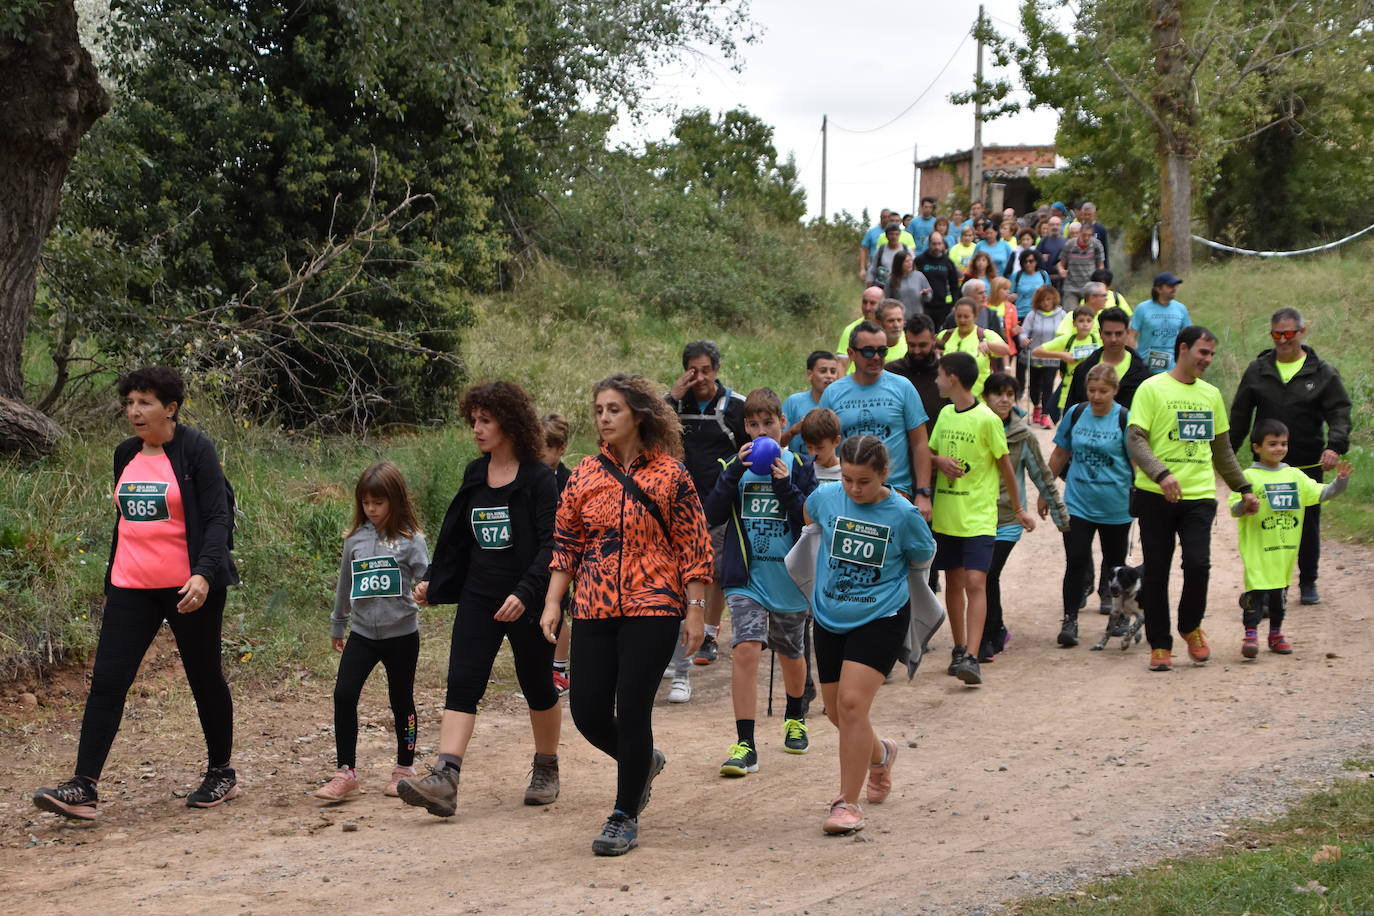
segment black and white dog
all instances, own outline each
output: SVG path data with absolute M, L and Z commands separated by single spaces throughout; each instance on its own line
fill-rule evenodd
M 1144 614 L 1138 602 L 1138 592 L 1141 578 L 1142 566 L 1117 566 L 1110 571 L 1109 588 L 1112 600 L 1112 608 L 1103 637 L 1091 649 L 1095 651 L 1103 650 L 1111 637 L 1118 636 L 1122 639 L 1120 648 L 1124 651 L 1134 642 L 1139 643 L 1143 636 Z

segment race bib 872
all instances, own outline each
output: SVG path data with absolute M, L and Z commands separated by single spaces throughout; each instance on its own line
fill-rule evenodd
M 841 516 L 836 519 L 836 523 L 830 546 L 830 556 L 836 559 L 865 566 L 883 567 L 890 534 L 890 527 Z
M 119 486 L 117 496 L 119 511 L 123 520 L 130 522 L 151 522 L 171 519 L 167 501 L 168 482 L 126 482 Z
M 353 560 L 351 564 L 351 598 L 355 600 L 368 598 L 401 596 L 401 575 L 396 559 L 391 556 L 380 556 L 376 557 Z
M 783 518 L 780 501 L 769 482 L 746 482 L 743 486 L 741 513 L 742 519 L 755 519 L 778 520 Z

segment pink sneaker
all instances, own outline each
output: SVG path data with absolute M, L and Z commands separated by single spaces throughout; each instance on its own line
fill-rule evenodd
M 389 783 L 384 792 L 387 797 L 399 797 L 398 784 L 402 779 L 414 778 L 418 776 L 416 769 L 412 766 L 402 766 L 398 765 L 393 767 Z
M 1039 422 L 1041 427 L 1048 430 L 1054 428 L 1054 423 L 1048 415 L 1042 414 Z
M 341 802 L 352 798 L 359 794 L 359 783 L 354 772 L 347 768 L 340 768 L 335 775 L 314 792 L 313 796 L 329 802 Z
M 892 783 L 891 777 L 892 769 L 898 750 L 897 745 L 891 739 L 884 738 L 879 740 L 885 750 L 885 762 L 875 764 L 870 762 L 866 793 L 867 801 L 871 804 L 879 804 L 883 802 L 891 791 Z
M 827 834 L 838 835 L 851 833 L 864 828 L 865 822 L 862 811 L 857 804 L 848 803 L 841 797 L 832 802 L 829 815 L 823 823 L 823 831 Z

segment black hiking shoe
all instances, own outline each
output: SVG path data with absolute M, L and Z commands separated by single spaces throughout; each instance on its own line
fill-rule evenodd
M 71 819 L 91 821 L 97 817 L 97 809 L 98 799 L 95 784 L 82 777 L 76 776 L 54 788 L 41 788 L 35 791 L 32 797 L 33 802 L 37 808 Z
M 965 653 L 956 664 L 954 675 L 963 683 L 970 686 L 974 686 L 982 684 L 981 671 L 978 660 L 972 655 Z
M 966 654 L 966 646 L 956 645 L 951 649 L 951 661 L 947 669 L 948 676 L 956 676 L 959 663 Z
M 1076 616 L 1070 615 L 1065 615 L 1057 639 L 1058 645 L 1062 647 L 1069 648 L 1075 647 L 1078 643 L 1078 621 Z
M 654 748 L 649 774 L 638 805 L 637 816 L 642 813 L 649 803 L 653 781 L 662 771 L 666 765 L 666 757 L 659 749 Z
M 593 840 L 592 849 L 597 856 L 618 856 L 623 855 L 637 846 L 637 820 L 618 811 L 612 813 L 598 836 Z
M 235 771 L 229 767 L 210 767 L 206 772 L 200 787 L 188 795 L 186 801 L 187 807 L 198 808 L 208 808 L 215 807 L 239 795 Z

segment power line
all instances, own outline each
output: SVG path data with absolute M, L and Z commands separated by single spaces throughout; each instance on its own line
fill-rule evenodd
M 814 158 L 815 153 L 821 141 L 822 132 L 818 129 L 816 133 L 816 138 L 803 166 L 798 171 L 799 176 L 805 172 L 810 165 Z
M 888 121 L 876 127 L 864 129 L 852 129 L 832 124 L 836 129 L 847 133 L 860 134 L 877 132 L 891 125 L 909 113 L 933 88 L 956 58 L 972 32 L 970 29 L 964 35 L 956 49 L 928 86 L 905 108 L 899 113 Z

